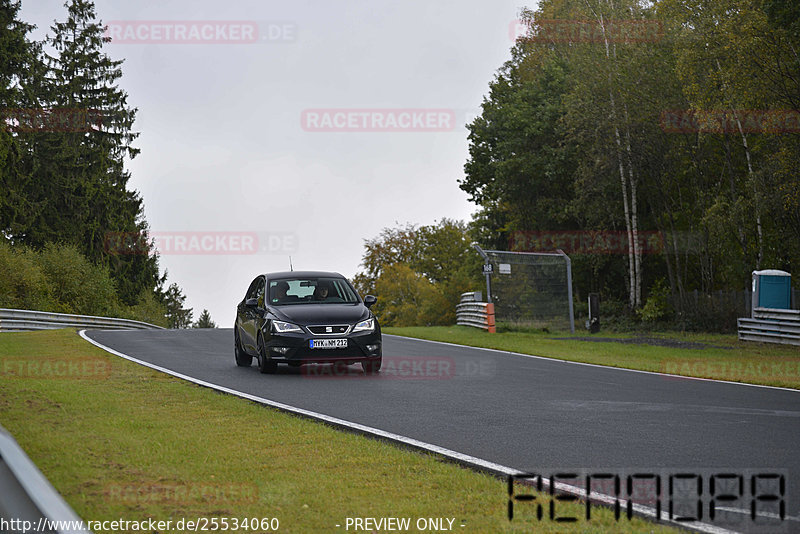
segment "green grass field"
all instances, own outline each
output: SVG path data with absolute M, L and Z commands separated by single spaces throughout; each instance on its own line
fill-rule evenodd
M 537 519 L 525 503 L 519 504 L 513 523 L 506 518 L 506 481 L 382 441 L 349 433 L 178 380 L 108 354 L 82 340 L 73 330 L 0 334 L 0 422 L 12 435 L 83 520 L 172 520 L 206 518 L 278 518 L 280 532 L 344 532 L 347 517 L 410 517 L 413 522 L 420 518 L 454 518 L 454 531 L 466 533 L 529 532 L 665 532 L 674 530 L 637 519 L 615 521 L 610 511 L 593 509 L 591 520 L 568 525 Z M 584 506 L 559 503 L 560 513 L 584 518 Z M 229 532 L 254 532 L 229 527 Z
M 513 332 L 489 333 L 479 329 L 461 326 L 446 327 L 422 327 L 384 328 L 383 333 L 501 350 L 587 363 L 688 376 L 800 389 L 800 347 L 795 346 L 740 342 L 735 335 L 661 333 L 647 336 L 666 342 L 680 342 L 703 343 L 705 348 L 680 348 L 629 343 L 585 341 L 575 338 L 591 336 L 585 333 L 576 334 L 545 332 Z M 630 335 L 602 333 L 595 336 L 605 338 L 632 339 Z

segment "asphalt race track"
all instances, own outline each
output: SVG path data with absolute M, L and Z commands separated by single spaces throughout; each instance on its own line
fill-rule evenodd
M 363 376 L 358 365 L 349 366 L 347 376 L 332 376 L 332 366 L 320 366 L 306 371 L 280 366 L 277 375 L 261 375 L 255 366 L 241 369 L 234 364 L 232 329 L 205 330 L 115 331 L 87 331 L 92 340 L 132 357 L 212 383 L 296 407 L 398 434 L 522 471 L 552 474 L 580 469 L 584 473 L 655 473 L 665 475 L 695 473 L 705 478 L 718 473 L 742 474 L 745 488 L 743 499 L 728 506 L 737 510 L 749 509 L 752 502 L 749 485 L 752 475 L 776 473 L 786 475 L 786 519 L 767 530 L 774 532 L 800 532 L 800 392 L 613 369 L 384 335 L 384 369 L 379 376 Z M 748 518 L 736 531 L 758 531 Z

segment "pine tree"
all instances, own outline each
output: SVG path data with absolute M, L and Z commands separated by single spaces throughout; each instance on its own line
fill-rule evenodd
M 19 20 L 20 1 L 0 0 L 0 121 L 0 239 L 12 244 L 41 249 L 49 243 L 72 244 L 92 262 L 108 268 L 114 280 L 121 304 L 131 306 L 147 305 L 156 301 L 168 310 L 166 315 L 172 327 L 186 328 L 191 325 L 192 310 L 182 308 L 186 297 L 175 283 L 165 290 L 167 275 L 159 276 L 158 255 L 147 237 L 148 229 L 140 194 L 127 188 L 130 175 L 125 168 L 126 160 L 135 157 L 140 151 L 132 145 L 138 134 L 132 130 L 136 111 L 127 105 L 127 95 L 117 84 L 122 75 L 121 61 L 111 60 L 102 49 L 108 40 L 91 0 L 68 0 L 66 21 L 54 23 L 44 43 L 27 40 L 27 34 L 34 27 Z M 51 54 L 44 53 L 44 44 L 50 45 Z
M 11 238 L 19 227 L 24 226 L 24 219 L 26 214 L 24 196 L 20 194 L 25 182 L 25 176 L 20 169 L 20 164 L 22 148 L 11 124 L 18 115 L 24 99 L 20 81 L 20 74 L 30 67 L 32 62 L 36 60 L 33 44 L 27 39 L 27 35 L 34 27 L 17 19 L 21 3 L 10 0 L 0 0 L 0 189 L 3 193 L 0 197 L 0 238 Z
M 53 55 L 46 55 L 47 71 L 43 76 L 31 77 L 30 86 L 44 114 L 68 119 L 63 123 L 53 120 L 53 127 L 26 135 L 31 157 L 27 171 L 34 177 L 25 194 L 33 210 L 33 217 L 20 240 L 38 248 L 48 242 L 59 241 L 76 244 L 91 261 L 108 265 L 117 284 L 121 300 L 128 305 L 135 305 L 143 291 L 153 291 L 159 283 L 157 254 L 149 245 L 130 254 L 120 254 L 117 249 L 107 250 L 108 239 L 123 235 L 146 234 L 148 227 L 143 215 L 143 205 L 140 194 L 127 188 L 130 174 L 125 168 L 125 158 L 134 158 L 140 151 L 131 144 L 140 135 L 132 130 L 136 110 L 127 105 L 127 94 L 116 85 L 122 75 L 121 60 L 113 60 L 103 52 L 103 46 L 109 40 L 90 0 L 68 0 L 66 21 L 54 23 L 47 41 L 54 51 Z
M 193 322 L 193 328 L 216 328 L 217 326 L 213 321 L 208 310 L 204 309 L 197 321 Z
M 189 308 L 187 309 L 183 307 L 186 298 L 178 284 L 172 283 L 166 291 L 159 291 L 159 295 L 162 303 L 166 306 L 167 312 L 167 318 L 170 328 L 179 329 L 189 328 L 192 324 L 193 309 Z

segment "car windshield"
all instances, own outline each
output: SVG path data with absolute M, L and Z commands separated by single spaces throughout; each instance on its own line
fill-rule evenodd
M 269 302 L 273 305 L 319 304 L 355 304 L 361 301 L 347 281 L 343 278 L 321 277 L 312 278 L 290 278 L 270 280 L 269 285 Z

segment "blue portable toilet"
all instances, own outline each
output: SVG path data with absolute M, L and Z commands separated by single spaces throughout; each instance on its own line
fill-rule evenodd
M 761 270 L 759 271 L 753 271 L 752 288 L 752 308 L 755 309 L 756 307 L 778 309 L 791 309 L 791 275 L 785 271 L 777 270 Z

